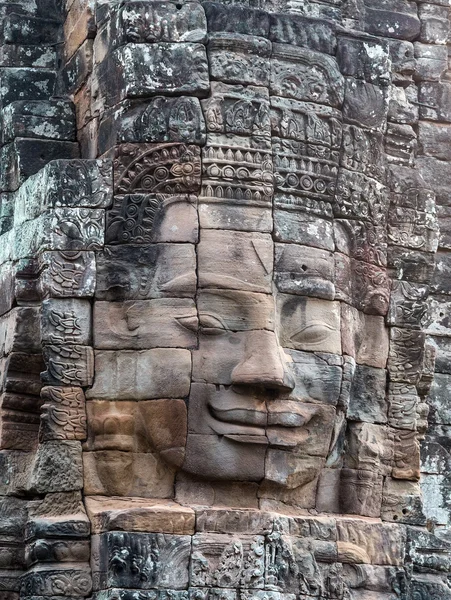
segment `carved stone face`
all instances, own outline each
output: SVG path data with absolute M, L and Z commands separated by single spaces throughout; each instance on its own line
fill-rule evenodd
M 104 118 L 105 145 L 112 125 L 116 136 L 114 155 L 114 201 L 106 213 L 105 247 L 96 255 L 97 278 L 93 316 L 95 359 L 94 385 L 87 393 L 88 422 L 94 423 L 87 444 L 87 465 L 102 459 L 87 493 L 108 493 L 106 452 L 116 452 L 115 464 L 129 464 L 134 476 L 122 482 L 121 494 L 173 498 L 174 482 L 187 481 L 247 484 L 258 497 L 326 511 L 380 517 L 383 489 L 393 479 L 418 481 L 418 429 L 424 421 L 419 394 L 423 393 L 425 287 L 428 257 L 438 245 L 433 195 L 408 161 L 415 141 L 403 144 L 409 128 L 403 125 L 409 108 L 391 88 L 391 63 L 400 83 L 408 85 L 411 74 L 410 43 L 382 43 L 375 38 L 342 35 L 328 22 L 292 21 L 290 14 L 271 18 L 271 41 L 263 35 L 233 34 L 221 29 L 230 7 L 215 5 L 208 15 L 208 46 L 190 51 L 186 69 L 161 70 L 158 90 L 143 72 L 143 66 L 166 67 L 156 46 L 137 47 L 129 77 L 135 92 Z M 113 403 L 118 430 L 105 435 L 104 421 L 112 420 L 107 405 Z M 129 51 L 122 48 L 116 54 L 122 71 Z M 181 51 L 177 44 L 165 48 L 175 62 Z M 100 85 L 107 99 L 109 82 L 101 78 Z

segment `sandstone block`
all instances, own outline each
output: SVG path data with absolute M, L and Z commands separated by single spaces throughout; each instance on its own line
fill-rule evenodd
M 150 44 L 142 44 L 130 43 L 113 51 L 106 60 L 94 69 L 94 76 L 99 86 L 99 97 L 105 106 L 112 106 L 123 99 L 158 95 L 163 90 L 167 93 L 202 95 L 207 93 L 209 89 L 208 66 L 206 53 L 203 45 L 189 42 L 177 43 L 158 42 Z
M 291 394 L 292 397 L 301 401 L 316 402 L 333 405 L 337 404 L 340 393 L 342 377 L 342 369 L 339 363 L 329 359 L 337 358 L 332 355 L 323 354 L 319 356 L 313 353 L 297 351 L 298 350 L 288 350 L 288 354 L 293 361 L 290 365 L 293 375 L 295 383 L 295 387 Z
M 344 89 L 344 81 L 339 71 L 335 59 L 315 51 L 286 44 L 273 44 L 273 50 L 271 58 L 271 73 L 270 90 L 273 95 L 282 96 L 299 100 L 329 105 L 335 107 L 340 107 L 343 101 Z M 313 64 L 318 75 L 318 85 L 313 89 L 307 82 L 307 71 Z M 295 80 L 291 80 L 287 75 L 293 76 L 293 65 L 296 65 L 296 75 Z
M 188 567 L 191 545 L 191 538 L 186 536 L 158 534 L 110 532 L 94 536 L 92 556 L 93 575 L 101 588 L 110 587 L 124 587 L 138 589 L 184 589 L 188 583 Z M 108 561 L 114 548 L 118 548 L 119 556 L 124 555 L 128 556 L 124 562 Z M 146 564 L 153 565 L 149 571 Z
M 333 300 L 335 295 L 333 254 L 316 248 L 290 244 L 275 244 L 275 263 L 274 267 L 276 284 L 279 291 L 304 296 L 311 296 L 328 300 Z
M 187 438 L 186 455 L 183 466 L 183 470 L 190 474 L 214 480 L 257 482 L 263 480 L 266 449 L 265 443 L 255 444 L 252 439 L 247 443 L 246 435 L 241 442 L 239 436 L 234 437 L 211 435 L 189 433 Z
M 271 52 L 271 43 L 264 38 L 236 33 L 212 33 L 209 37 L 209 42 L 207 47 L 211 78 L 225 83 L 238 84 L 248 84 L 260 86 L 267 86 L 269 82 L 269 59 Z
M 27 101 L 17 100 L 5 107 L 3 111 L 3 142 L 11 142 L 15 137 L 28 138 L 41 138 L 71 141 L 75 141 L 75 116 L 73 107 L 69 102 L 60 100 L 31 100 Z
M 337 42 L 336 37 L 336 29 L 331 22 L 325 20 L 313 19 L 297 14 L 292 14 L 274 13 L 270 15 L 270 22 L 269 37 L 271 41 L 299 46 L 323 53 L 335 55 Z
M 275 326 L 274 301 L 272 297 L 266 294 L 235 290 L 225 290 L 219 289 L 203 289 L 198 292 L 197 303 L 199 313 L 200 327 L 205 331 L 218 327 L 228 331 L 243 331 L 261 329 L 273 331 Z M 217 323 L 215 317 L 219 318 Z
M 191 375 L 191 356 L 189 350 L 156 348 L 155 349 L 136 351 L 125 350 L 121 351 L 96 351 L 95 356 L 96 373 L 93 387 L 87 393 L 87 398 L 91 399 L 120 400 L 144 400 L 152 398 L 171 397 L 182 398 L 188 395 Z
M 41 342 L 44 344 L 65 344 L 88 345 L 91 343 L 91 306 L 88 300 L 78 299 L 52 299 L 43 300 L 41 311 Z
M 382 128 L 388 112 L 388 97 L 384 88 L 361 80 L 347 77 L 345 85 L 345 96 L 343 106 L 343 115 L 347 122 L 379 131 Z
M 349 419 L 368 422 L 387 423 L 387 413 L 386 390 L 387 373 L 385 369 L 381 369 L 357 364 L 351 386 L 350 401 L 347 415 Z
M 41 397 L 44 402 L 41 413 L 40 432 L 40 440 L 45 442 L 52 440 L 86 440 L 86 420 L 85 399 L 82 388 L 72 387 L 54 387 L 44 387 L 41 392 Z
M 273 268 L 273 244 L 270 236 L 266 234 L 228 231 L 204 230 L 201 234 L 198 250 L 198 262 L 199 282 L 200 288 L 221 288 L 266 293 L 270 292 L 270 284 Z
M 289 294 L 279 294 L 277 299 L 278 309 L 280 316 L 280 338 L 283 348 L 292 348 L 296 350 L 324 352 L 334 354 L 341 354 L 340 308 L 339 303 L 313 298 L 300 297 Z
M 235 5 L 231 9 L 218 2 L 205 2 L 203 5 L 207 18 L 208 30 L 212 32 L 227 32 L 252 35 L 262 37 L 268 37 L 270 22 L 270 18 L 267 12 L 263 10 L 249 8 L 245 6 Z
M 91 346 L 74 345 L 68 344 L 66 345 L 52 344 L 44 346 L 43 351 L 44 359 L 46 364 L 47 370 L 41 374 L 42 380 L 46 385 L 63 385 L 84 387 L 92 384 L 94 373 L 94 358 Z
M 196 257 L 193 244 L 156 244 L 144 246 L 126 246 L 108 247 L 97 255 L 97 276 L 96 297 L 100 300 L 115 301 L 140 300 L 163 297 L 193 297 L 196 291 Z M 147 282 L 143 288 L 143 281 Z
M 382 369 L 386 367 L 389 347 L 389 342 L 388 331 L 385 325 L 384 318 L 377 315 L 368 315 L 359 311 L 348 305 L 343 303 L 341 306 L 341 336 L 343 348 L 343 353 L 353 357 L 357 363 Z
M 160 298 L 152 300 L 134 300 L 123 302 L 96 302 L 94 309 L 94 347 L 106 350 L 114 350 L 133 349 L 137 350 L 162 347 L 185 348 L 191 348 L 197 346 L 197 312 L 194 302 L 187 298 Z
M 146 532 L 182 535 L 190 535 L 194 534 L 195 518 L 195 513 L 193 509 L 181 506 L 170 500 L 150 500 L 150 499 L 92 496 L 86 498 L 86 507 L 88 516 L 91 522 L 92 530 L 94 534 L 110 531 Z
M 82 455 L 80 442 L 76 441 L 59 441 L 50 441 L 40 444 L 38 449 L 32 469 L 28 486 L 30 491 L 40 494 L 45 494 L 51 492 L 59 492 L 76 490 L 81 489 L 83 485 L 82 470 Z
M 156 242 L 181 242 L 196 243 L 198 239 L 198 217 L 196 207 L 196 198 L 191 195 L 184 195 L 174 196 L 155 194 L 133 194 L 124 196 L 116 196 L 112 209 L 107 212 L 106 235 L 106 244 L 146 244 Z
M 190 565 L 190 586 L 210 586 L 215 584 L 221 587 L 233 587 L 239 585 L 249 588 L 263 588 L 263 579 L 264 563 L 263 556 L 264 540 L 263 536 L 242 535 L 239 539 L 232 535 L 209 533 L 197 533 L 193 538 L 194 557 Z M 224 573 L 222 562 L 229 554 L 235 543 L 238 548 L 238 556 L 233 571 Z
M 90 496 L 113 496 L 151 498 L 172 498 L 174 485 L 174 469 L 170 468 L 158 455 L 149 452 L 145 453 L 126 452 L 115 450 L 103 450 L 83 453 L 83 476 L 85 493 Z

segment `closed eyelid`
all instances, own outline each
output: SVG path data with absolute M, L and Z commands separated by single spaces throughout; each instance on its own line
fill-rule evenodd
M 310 338 L 312 342 L 314 337 L 316 342 L 322 341 L 328 337 L 335 329 L 331 326 L 322 322 L 311 322 L 306 325 L 292 335 L 291 339 L 295 341 L 297 340 L 294 338 Z
M 224 329 L 224 330 L 228 329 L 224 322 L 219 316 L 208 313 L 199 313 L 199 323 L 201 327 L 205 328 L 209 328 L 213 329 L 216 328 Z

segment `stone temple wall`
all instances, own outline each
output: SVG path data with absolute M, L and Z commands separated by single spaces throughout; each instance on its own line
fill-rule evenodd
M 451 600 L 451 131 L 450 0 L 223 0 L 12 0 L 0 2 L 0 600 Z

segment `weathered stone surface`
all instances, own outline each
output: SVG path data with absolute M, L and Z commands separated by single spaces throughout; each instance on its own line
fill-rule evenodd
M 212 32 L 226 32 L 255 35 L 262 37 L 268 37 L 270 25 L 270 17 L 268 13 L 262 10 L 258 10 L 241 5 L 225 6 L 221 3 L 217 2 L 204 2 L 203 5 L 207 18 L 208 30 Z
M 153 193 L 174 194 L 198 192 L 200 188 L 200 152 L 198 147 L 194 145 L 176 144 L 122 144 L 116 148 L 114 164 L 115 171 L 114 184 L 116 194 L 149 194 Z
M 280 335 L 281 343 L 283 347 L 299 350 L 326 352 L 334 354 L 341 354 L 340 312 L 338 303 L 322 300 L 297 297 L 292 295 L 280 294 L 278 298 L 278 306 L 281 320 Z
M 157 455 L 150 452 L 142 453 L 114 450 L 101 450 L 93 452 L 83 452 L 83 468 L 84 490 L 88 496 L 114 496 L 150 498 L 169 498 L 173 495 L 174 483 L 174 471 Z
M 197 298 L 197 304 L 199 316 L 199 326 L 207 333 L 210 328 L 213 334 L 215 327 L 221 326 L 226 331 L 241 331 L 259 329 L 274 330 L 275 324 L 275 311 L 274 300 L 269 296 L 264 294 L 217 288 L 219 289 L 204 289 L 199 291 Z M 191 324 L 195 327 L 195 322 L 185 321 L 187 327 Z M 221 321 L 216 322 L 215 316 L 220 317 Z
M 144 95 L 159 95 L 163 91 L 171 93 L 201 95 L 209 91 L 208 66 L 204 45 L 186 42 L 180 43 L 162 43 L 144 44 L 130 43 L 115 50 L 93 72 L 98 82 L 99 95 L 105 106 L 112 106 L 117 102 L 126 98 L 138 98 Z
M 0 458 L 0 595 L 8 600 L 81 600 L 93 593 L 93 600 L 340 600 L 425 599 L 448 597 L 451 427 L 448 395 L 451 373 L 450 280 L 449 59 L 450 10 L 446 0 L 339 0 L 165 1 L 17 0 L 0 4 L 3 26 L 0 46 L 2 146 L 0 176 Z
M 285 44 L 274 44 L 271 59 L 271 74 L 270 91 L 277 96 L 281 96 L 338 107 L 343 103 L 344 81 L 338 69 L 337 63 L 330 57 L 315 51 L 296 47 Z M 297 73 L 294 79 L 291 72 L 292 64 L 296 65 Z M 315 75 L 308 76 L 308 71 L 311 66 L 315 66 Z M 287 77 L 289 72 L 292 77 Z M 314 81 L 316 85 L 311 85 Z
M 347 354 L 355 359 L 357 363 L 379 368 L 385 368 L 388 356 L 389 344 L 388 332 L 385 326 L 383 317 L 375 315 L 368 315 L 357 310 L 346 304 L 341 304 L 341 336 L 343 353 Z
M 386 45 L 373 38 L 366 38 L 362 36 L 362 39 L 353 39 L 350 37 L 339 37 L 337 59 L 342 75 L 349 76 L 382 86 L 387 85 L 390 80 L 390 66 L 388 60 L 388 50 Z
M 142 349 L 164 347 L 190 348 L 197 345 L 197 313 L 193 300 L 181 298 L 162 298 L 153 300 L 118 302 L 96 302 L 94 312 L 94 347 L 107 350 L 136 349 Z
M 110 21 L 106 26 L 106 31 L 101 32 L 100 37 L 101 45 L 107 44 L 112 49 L 130 42 L 139 43 L 172 42 L 204 42 L 206 38 L 206 23 L 204 9 L 196 3 L 189 3 L 178 7 L 176 3 L 156 2 L 146 5 L 135 1 L 121 7 L 113 7 L 110 11 Z
M 196 260 L 194 246 L 190 244 L 154 244 L 156 245 L 106 247 L 104 251 L 98 254 L 96 296 L 99 300 L 120 301 L 136 299 L 141 300 L 162 297 L 193 297 L 196 290 Z
M 43 382 L 48 385 L 61 385 L 78 386 L 82 387 L 91 385 L 93 381 L 94 371 L 94 358 L 91 346 L 75 345 L 68 343 L 63 345 L 57 344 L 46 345 L 43 349 L 44 359 L 46 363 L 47 370 L 41 374 Z
M 41 312 L 41 342 L 44 344 L 66 344 L 89 345 L 91 341 L 91 306 L 88 300 L 76 299 L 52 299 L 43 300 Z
M 271 45 L 269 41 L 263 38 L 235 33 L 231 34 L 223 33 L 212 33 L 209 37 L 209 42 L 207 47 L 210 71 L 212 79 L 234 84 L 248 84 L 260 86 L 268 86 L 270 74 L 269 59 L 271 52 Z
M 275 240 L 282 242 L 295 243 L 318 248 L 330 251 L 334 251 L 333 227 L 332 222 L 314 215 L 309 214 L 300 210 L 281 210 L 277 207 L 274 212 L 274 220 Z
M 138 400 L 151 398 L 168 397 L 182 398 L 188 395 L 191 370 L 191 358 L 189 350 L 173 349 L 156 348 L 149 350 L 95 351 L 96 375 L 93 387 L 87 393 L 87 398 L 104 399 L 127 400 L 133 398 Z
M 99 149 L 100 153 L 108 150 L 116 141 L 140 143 L 145 142 L 178 142 L 203 144 L 205 140 L 205 124 L 199 100 L 189 96 L 171 98 L 163 96 L 157 96 L 144 104 L 140 104 L 136 107 L 125 102 L 120 110 L 116 107 L 104 114 L 99 130 Z
M 3 111 L 3 139 L 5 143 L 11 141 L 16 137 L 27 138 L 40 138 L 75 141 L 75 112 L 71 103 L 64 101 L 37 101 L 32 100 L 26 101 L 18 100 L 9 104 Z
M 371 83 L 361 80 L 347 77 L 345 80 L 345 87 L 343 107 L 343 115 L 347 122 L 372 129 L 378 130 L 382 127 L 387 115 L 388 107 L 388 101 L 385 89 Z
M 92 561 L 95 587 L 99 588 L 124 586 L 139 589 L 184 589 L 188 582 L 188 564 L 190 552 L 191 538 L 187 536 L 179 536 L 160 534 L 149 534 L 110 532 L 93 537 Z M 124 562 L 110 561 L 108 557 L 117 547 L 118 557 L 124 554 L 128 557 Z M 147 563 L 152 565 L 149 570 Z
M 79 149 L 77 144 L 73 142 L 36 138 L 17 138 L 11 142 L 3 146 L 1 150 L 2 163 L 4 164 L 4 168 L 1 173 L 0 184 L 2 191 L 14 191 L 30 176 L 35 174 L 46 165 L 49 160 L 78 158 L 79 153 Z
M 221 587 L 225 587 L 226 581 L 230 585 L 241 585 L 247 588 L 263 588 L 263 581 L 264 561 L 263 556 L 264 538 L 260 536 L 241 536 L 240 540 L 235 541 L 233 536 L 223 534 L 205 533 L 197 533 L 193 539 L 193 546 L 195 550 L 195 558 L 190 565 L 190 584 L 194 586 L 211 586 L 216 582 Z M 224 563 L 235 543 L 239 545 L 238 558 L 232 572 L 228 573 Z M 232 577 L 231 582 L 227 581 L 228 577 Z
M 349 419 L 366 422 L 377 423 L 383 423 L 387 422 L 387 406 L 385 397 L 387 376 L 385 369 L 379 369 L 362 365 L 357 365 L 351 387 L 350 402 L 347 415 Z
M 40 494 L 55 492 L 69 491 L 81 489 L 83 485 L 82 472 L 82 455 L 80 442 L 76 441 L 49 441 L 39 445 L 34 464 L 33 464 L 28 488 Z
M 196 208 L 196 198 L 191 195 L 184 195 L 172 196 L 164 194 L 138 194 L 116 196 L 112 208 L 107 212 L 106 233 L 106 244 L 146 244 L 156 242 L 189 242 L 194 243 L 198 241 L 198 216 Z
M 296 294 L 302 296 L 311 296 L 328 300 L 333 300 L 335 295 L 334 278 L 334 265 L 332 253 L 310 247 L 291 244 L 275 244 L 275 261 L 274 265 L 276 285 L 281 292 Z
M 390 281 L 387 275 L 386 270 L 371 264 L 351 259 L 339 253 L 335 253 L 335 269 L 336 299 L 346 302 L 367 314 L 385 316 L 388 310 L 390 295 Z
M 53 95 L 55 84 L 55 72 L 44 69 L 11 68 L 2 70 L 0 89 L 0 95 L 3 106 L 8 104 L 17 100 L 46 100 Z
M 82 388 L 72 387 L 54 387 L 44 387 L 41 391 L 41 397 L 44 402 L 42 407 L 40 427 L 40 439 L 43 441 L 58 440 L 85 440 L 86 436 L 86 422 L 85 399 Z
M 108 531 L 146 532 L 150 530 L 155 533 L 161 533 L 181 535 L 187 535 L 194 534 L 195 516 L 193 509 L 181 506 L 172 501 L 155 501 L 136 498 L 114 498 L 97 496 L 91 496 L 86 499 L 87 514 L 90 519 L 93 533 L 102 533 Z
M 382 5 L 381 8 L 377 2 L 369 2 L 365 14 L 365 29 L 371 34 L 410 40 L 416 38 L 420 30 L 420 22 L 416 12 L 416 8 L 409 2 L 401 2 L 392 6 Z
M 205 230 L 201 235 L 198 247 L 198 262 L 199 284 L 201 288 L 222 288 L 258 292 L 269 292 L 273 268 L 273 255 L 274 247 L 270 236 L 266 234 L 253 234 L 241 232 Z

